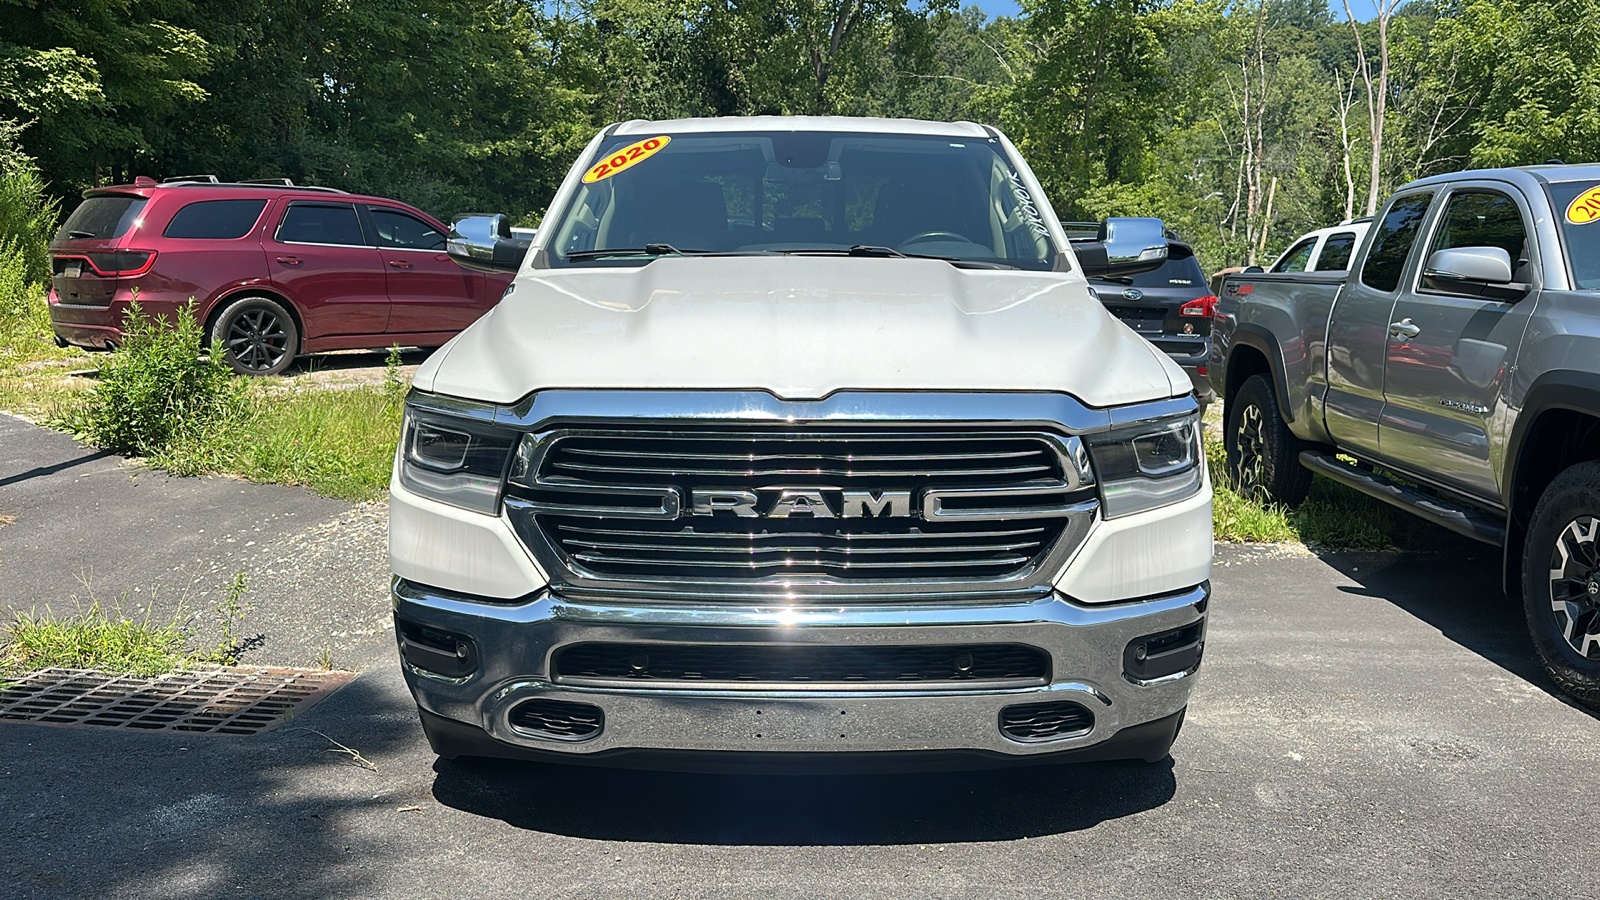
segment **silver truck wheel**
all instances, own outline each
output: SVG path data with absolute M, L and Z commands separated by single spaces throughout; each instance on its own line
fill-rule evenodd
M 1565 469 L 1548 487 L 1534 511 L 1525 548 L 1523 564 L 1525 610 L 1532 640 L 1550 677 L 1564 693 L 1591 709 L 1600 710 L 1600 462 L 1584 462 Z
M 1255 375 L 1248 379 L 1227 403 L 1224 441 L 1228 476 L 1238 493 L 1257 499 L 1295 505 L 1304 500 L 1309 490 L 1311 473 L 1300 465 L 1298 457 L 1304 445 L 1290 430 L 1279 413 L 1274 390 L 1266 375 Z

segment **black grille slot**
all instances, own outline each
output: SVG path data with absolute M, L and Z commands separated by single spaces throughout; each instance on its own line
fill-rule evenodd
M 749 582 L 754 580 L 948 582 L 990 581 L 1018 576 L 1052 549 L 1069 523 L 1067 507 L 1095 496 L 1064 471 L 1061 447 L 1046 436 L 1002 433 L 980 436 L 943 433 L 803 432 L 755 429 L 727 432 L 710 428 L 693 436 L 643 429 L 621 434 L 562 433 L 538 457 L 536 473 L 514 471 L 508 501 L 514 523 L 526 540 L 542 538 L 565 568 L 582 578 L 628 582 L 691 579 L 698 582 Z M 743 511 L 721 507 L 711 515 L 694 514 L 696 492 L 732 492 L 749 498 Z M 771 515 L 789 491 L 810 497 L 786 517 Z M 940 518 L 923 518 L 929 491 L 940 494 Z
M 603 726 L 603 713 L 600 708 L 587 704 L 545 699 L 531 699 L 514 706 L 509 717 L 510 723 L 517 728 L 542 734 L 555 739 L 575 741 L 587 739 L 599 733 Z
M 787 575 L 828 575 L 852 579 L 893 578 L 912 579 L 952 574 L 967 578 L 1000 576 L 1026 565 L 1059 534 L 1063 523 L 921 523 L 892 531 L 882 526 L 852 526 L 836 520 L 768 520 L 725 518 L 699 520 L 691 525 L 674 522 L 617 522 L 560 518 L 545 521 L 545 528 L 577 567 L 609 575 L 635 577 L 667 574 L 713 578 L 744 578 Z
M 1013 644 L 930 646 L 856 647 L 789 645 L 662 645 L 607 643 L 582 643 L 563 648 L 555 655 L 555 680 L 559 683 L 637 688 L 693 686 L 812 687 L 921 686 L 940 689 L 1011 687 L 1048 683 L 1050 672 L 1049 655 L 1039 648 Z
M 1070 701 L 1051 702 L 1015 705 L 1004 708 L 1001 713 L 1000 728 L 1003 733 L 1014 740 L 1027 742 L 1051 740 L 1085 733 L 1093 728 L 1094 720 L 1092 712 L 1080 704 Z

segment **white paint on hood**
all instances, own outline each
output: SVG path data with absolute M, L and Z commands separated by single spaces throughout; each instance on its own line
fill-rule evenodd
M 1051 391 L 1068 393 L 1090 406 L 1103 407 L 1182 395 L 1192 388 L 1182 369 L 1103 310 L 1079 274 L 960 269 L 938 260 L 786 256 L 782 257 L 666 257 L 642 266 L 524 270 L 502 303 L 424 363 L 413 382 L 420 389 L 493 403 L 512 403 L 539 389 L 762 389 L 786 400 L 818 399 L 840 390 Z

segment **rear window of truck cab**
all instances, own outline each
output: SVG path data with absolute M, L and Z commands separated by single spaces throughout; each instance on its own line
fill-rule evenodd
M 857 245 L 1005 268 L 1050 269 L 1057 254 L 1037 203 L 996 139 L 847 132 L 726 132 L 612 136 L 589 163 L 579 190 L 561 214 L 548 249 L 553 266 L 638 264 L 648 261 L 646 247 L 694 253 L 749 255 L 792 252 L 844 253 Z

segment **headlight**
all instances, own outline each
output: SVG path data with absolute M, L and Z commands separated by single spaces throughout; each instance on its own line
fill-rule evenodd
M 1149 510 L 1180 501 L 1197 493 L 1203 484 L 1203 453 L 1200 443 L 1199 414 L 1191 414 L 1116 430 L 1087 438 L 1089 452 L 1101 490 L 1105 518 L 1111 518 Z
M 474 420 L 409 407 L 406 411 L 399 452 L 401 481 L 404 487 L 422 496 L 472 511 L 496 515 L 506 466 L 519 434 Z

